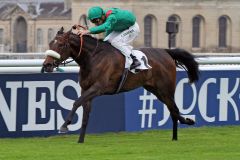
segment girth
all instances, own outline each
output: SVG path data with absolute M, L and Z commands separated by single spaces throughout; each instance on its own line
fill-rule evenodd
M 128 74 L 128 68 L 125 68 L 123 74 L 122 74 L 120 82 L 118 87 L 116 91 L 116 93 L 119 93 L 126 81 Z

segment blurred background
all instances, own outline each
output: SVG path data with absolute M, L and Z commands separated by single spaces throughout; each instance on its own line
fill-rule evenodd
M 100 6 L 105 9 L 111 7 L 118 7 L 133 11 L 137 17 L 137 21 L 140 25 L 141 33 L 137 40 L 133 43 L 134 47 L 156 47 L 167 48 L 169 45 L 169 36 L 166 30 L 166 25 L 167 21 L 172 21 L 178 23 L 178 32 L 171 40 L 171 48 L 179 47 L 183 48 L 193 53 L 228 53 L 228 54 L 240 52 L 240 0 L 149 0 L 74 0 L 1 0 L 0 7 L 0 52 L 9 53 L 19 53 L 32 52 L 30 53 L 44 52 L 48 47 L 49 40 L 52 40 L 58 30 L 62 26 L 68 31 L 73 24 L 79 24 L 87 26 L 92 26 L 86 18 L 87 11 L 92 6 Z

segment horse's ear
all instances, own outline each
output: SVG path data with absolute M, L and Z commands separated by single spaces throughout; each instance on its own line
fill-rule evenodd
M 60 30 L 62 33 L 64 30 L 63 25 Z
M 77 29 L 77 25 L 73 25 L 72 28 L 72 29 L 76 30 L 74 29 Z
M 63 34 L 64 32 L 63 33 L 64 29 L 62 26 L 61 29 L 56 33 L 59 34 Z

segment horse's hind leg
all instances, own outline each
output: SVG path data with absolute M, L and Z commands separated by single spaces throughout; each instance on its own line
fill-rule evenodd
M 183 124 L 193 125 L 194 123 L 194 121 L 190 119 L 186 119 L 180 115 L 179 109 L 178 108 L 174 100 L 174 93 L 171 94 L 167 92 L 164 92 L 158 91 L 154 88 L 157 88 L 155 87 L 144 86 L 144 88 L 156 95 L 159 100 L 166 104 L 170 113 L 173 124 L 173 131 L 172 140 L 177 140 L 178 138 L 178 134 L 177 136 L 178 130 L 178 120 Z
M 173 131 L 172 140 L 177 140 L 178 138 L 178 121 L 180 117 L 179 110 L 176 105 L 174 101 L 174 98 L 168 97 L 164 97 L 160 96 L 162 97 L 157 97 L 161 100 L 166 104 L 170 112 L 171 117 L 173 124 Z
M 155 95 L 159 100 L 167 105 L 169 112 L 170 110 L 171 119 L 172 117 L 173 127 L 173 133 L 172 140 L 177 140 L 178 121 L 179 119 L 179 109 L 176 107 L 173 96 L 175 94 L 172 94 L 172 96 L 169 96 L 169 94 L 165 93 L 167 95 L 164 95 L 164 93 L 160 91 L 155 89 L 157 87 L 144 86 L 145 90 L 146 89 Z
M 177 140 L 178 121 L 179 120 L 181 124 L 185 124 L 192 125 L 195 123 L 194 121 L 188 118 L 185 119 L 185 118 L 181 116 L 178 108 L 174 100 L 173 96 L 171 96 L 166 97 L 161 97 L 162 101 L 166 104 L 170 112 L 171 117 L 173 122 L 173 135 L 172 140 Z

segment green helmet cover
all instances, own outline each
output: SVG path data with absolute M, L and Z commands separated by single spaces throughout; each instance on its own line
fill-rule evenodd
M 97 7 L 93 7 L 89 9 L 88 14 L 88 19 L 91 20 L 98 18 L 100 18 L 103 14 L 103 9 L 101 7 L 95 6 Z

